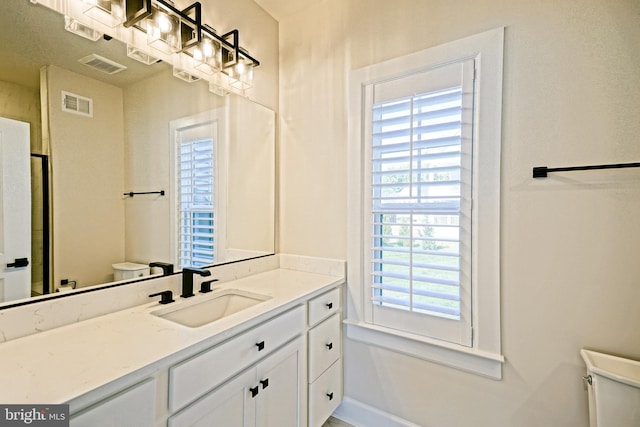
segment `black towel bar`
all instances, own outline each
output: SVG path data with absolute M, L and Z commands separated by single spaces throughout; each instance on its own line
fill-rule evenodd
M 136 195 L 155 194 L 160 194 L 158 195 L 163 196 L 165 195 L 165 191 L 163 190 L 159 190 L 161 191 L 143 192 L 131 192 L 123 193 L 123 195 L 131 197 L 133 197 Z
M 578 171 L 591 170 L 606 169 L 610 169 L 631 168 L 640 167 L 640 163 L 624 163 L 622 164 L 611 164 L 597 165 L 583 166 L 567 167 L 549 168 L 545 166 L 533 168 L 533 178 L 546 178 L 549 172 L 557 172 Z

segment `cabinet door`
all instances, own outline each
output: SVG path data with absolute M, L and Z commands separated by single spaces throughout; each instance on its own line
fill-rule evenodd
M 71 416 L 70 423 L 70 427 L 150 427 L 154 425 L 155 411 L 155 380 L 149 379 L 141 383 L 114 395 L 85 410 Z
M 250 366 L 254 365 L 274 350 L 288 342 L 304 330 L 304 321 L 305 311 L 303 306 L 299 306 L 289 311 L 275 317 L 248 331 L 234 337 L 227 341 L 170 368 L 169 375 L 170 386 L 169 397 L 169 407 L 172 412 L 180 409 Z
M 213 426 L 236 427 L 246 427 L 253 426 L 255 417 L 255 405 L 251 397 L 250 388 L 255 385 L 255 368 L 250 368 L 173 416 L 169 418 L 168 427 L 209 427 Z
M 304 402 L 306 402 L 306 355 L 304 349 L 303 340 L 298 338 L 257 365 L 257 386 L 259 386 L 259 394 L 255 397 L 256 411 L 256 427 L 296 427 L 305 424 L 301 421 L 306 419 L 306 414 Z

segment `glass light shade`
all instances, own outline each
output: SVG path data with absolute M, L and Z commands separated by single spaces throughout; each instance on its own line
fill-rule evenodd
M 217 84 L 213 82 L 209 82 L 209 91 L 219 96 L 225 96 L 229 94 L 230 92 L 229 90 L 217 85 Z
M 180 21 L 179 17 L 168 10 L 163 9 L 159 7 L 154 7 L 151 17 L 146 20 L 147 43 L 154 48 L 167 53 L 177 52 L 182 49 L 181 40 Z
M 193 73 L 189 66 L 191 61 L 189 61 L 187 56 L 183 53 L 178 53 L 173 55 L 172 59 L 173 67 L 173 75 L 178 78 L 186 82 L 191 83 L 198 81 L 201 78 Z
M 188 50 L 188 52 L 193 58 L 194 67 L 207 74 L 213 74 L 221 70 L 221 48 L 219 42 L 207 36 L 204 36 L 200 43 Z
M 138 61 L 143 63 L 147 65 L 150 65 L 160 61 L 160 59 L 144 51 L 143 51 L 136 47 L 128 44 L 127 47 L 127 56 Z
M 186 82 L 191 83 L 201 80 L 199 79 L 201 78 L 192 74 L 188 71 L 174 66 L 173 69 L 173 76 L 178 78 Z
M 84 14 L 95 20 L 113 28 L 122 23 L 126 20 L 126 13 L 124 0 L 82 0 L 84 4 Z
M 231 86 L 242 91 L 249 89 L 253 86 L 253 70 L 254 66 L 253 62 L 244 58 L 239 58 L 237 63 L 233 66 L 227 69 L 228 76 L 229 74 Z
M 95 41 L 99 39 L 104 35 L 100 32 L 68 16 L 65 16 L 65 29 L 70 32 L 90 40 Z
M 217 95 L 222 96 L 229 95 L 227 94 L 231 93 L 229 77 L 223 73 L 217 73 L 208 78 L 209 84 L 209 91 Z

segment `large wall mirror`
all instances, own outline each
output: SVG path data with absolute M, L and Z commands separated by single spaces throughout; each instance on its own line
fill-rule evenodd
M 114 264 L 131 263 L 144 266 L 155 261 L 174 264 L 176 272 L 186 265 L 205 266 L 274 254 L 275 168 L 275 112 L 238 95 L 219 96 L 209 92 L 205 82 L 187 83 L 173 77 L 171 68 L 165 63 L 146 65 L 126 57 L 126 45 L 114 39 L 90 41 L 64 31 L 64 16 L 26 0 L 5 0 L 0 3 L 0 116 L 31 122 L 31 152 L 35 155 L 31 164 L 32 196 L 32 240 L 30 296 L 54 292 L 65 282 L 63 289 L 88 287 L 131 277 L 128 268 L 114 269 Z M 78 61 L 92 54 L 125 66 L 126 70 L 110 75 Z M 41 155 L 49 159 L 49 185 L 43 183 Z M 42 211 L 49 205 L 49 231 L 42 225 Z M 49 203 L 43 199 L 43 185 L 50 189 Z M 85 103 L 91 103 L 90 114 L 68 108 L 81 110 Z M 16 303 L 2 298 L 0 304 Z M 50 259 L 48 274 L 43 268 Z M 52 249 L 48 257 L 44 247 Z

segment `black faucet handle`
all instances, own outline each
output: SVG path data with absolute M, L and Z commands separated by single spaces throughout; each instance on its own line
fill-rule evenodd
M 211 279 L 213 280 L 203 281 L 201 284 L 200 293 L 207 293 L 212 291 L 211 286 L 211 284 L 218 281 L 218 279 Z
M 151 294 L 148 296 L 151 297 L 161 296 L 161 300 L 158 302 L 161 304 L 166 304 L 174 302 L 173 295 L 172 291 L 170 290 L 166 290 L 157 293 Z
M 156 267 L 160 267 L 163 271 L 162 275 L 165 276 L 169 275 L 174 273 L 174 268 L 173 264 L 164 262 L 152 262 L 148 264 L 150 268 Z
M 211 275 L 211 271 L 210 271 L 206 269 L 193 267 L 184 267 L 182 270 L 183 273 L 187 272 L 193 274 L 197 274 L 204 277 L 209 276 Z

